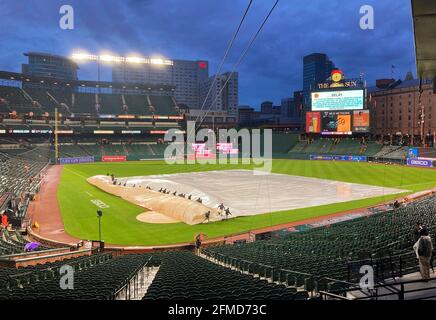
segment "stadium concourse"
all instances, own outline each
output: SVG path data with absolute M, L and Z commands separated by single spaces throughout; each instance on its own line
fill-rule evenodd
M 132 177 L 127 175 L 118 177 L 118 187 L 144 184 L 142 188 L 151 187 L 155 192 L 176 185 L 179 193 L 196 193 L 210 209 L 223 201 L 236 216 L 243 216 L 305 206 L 298 198 L 298 194 L 312 197 L 313 205 L 331 205 L 339 202 L 328 193 L 336 193 L 358 202 L 363 193 L 390 195 L 389 201 L 378 206 L 314 216 L 277 226 L 271 225 L 248 232 L 227 235 L 205 240 L 199 250 L 194 250 L 194 239 L 172 245 L 127 247 L 119 244 L 71 236 L 66 232 L 57 193 L 60 176 L 70 163 L 162 159 L 166 145 L 163 136 L 169 128 L 184 129 L 186 116 L 171 95 L 172 87 L 129 88 L 116 93 L 82 92 L 71 88 L 74 84 L 43 79 L 47 86 L 21 86 L 0 85 L 0 211 L 3 215 L 0 242 L 0 299 L 99 299 L 104 300 L 145 299 L 256 299 L 287 300 L 371 298 L 378 292 L 362 290 L 359 286 L 359 266 L 366 265 L 373 266 L 379 293 L 403 282 L 416 284 L 418 264 L 412 248 L 414 242 L 413 229 L 417 220 L 426 225 L 431 234 L 436 234 L 436 196 L 430 185 L 412 197 L 410 189 L 372 186 L 273 173 L 267 187 L 274 190 L 273 203 L 258 203 L 257 212 L 243 205 L 238 193 L 223 189 L 226 180 L 234 178 L 241 190 L 245 188 L 247 194 L 255 192 L 244 170 L 212 171 L 175 174 Z M 314 138 L 306 135 L 286 132 L 273 132 L 273 158 L 310 160 L 312 156 L 350 155 L 374 162 L 406 165 L 407 146 L 382 139 L 372 140 L 370 135 L 342 138 Z M 61 268 L 66 264 L 75 270 L 74 290 L 65 290 L 60 286 Z M 399 191 L 404 201 L 401 205 L 391 205 Z M 420 149 L 420 153 L 432 158 L 435 149 Z M 290 191 L 297 192 L 292 202 L 283 200 Z M 118 84 L 87 82 L 88 86 L 109 86 Z M 295 190 L 280 189 L 280 185 L 295 185 Z M 216 181 L 216 191 L 211 186 L 205 180 Z M 419 297 L 428 297 L 432 290 L 426 290 Z M 40 83 L 41 79 L 29 78 L 30 83 Z M 21 74 L 14 74 L 14 78 L 26 81 Z M 318 195 L 313 192 L 317 187 L 325 191 Z M 436 286 L 433 274 L 429 284 Z M 397 294 L 384 297 L 398 299 Z M 105 179 L 110 179 L 110 172 L 105 173 Z M 192 184 L 194 179 L 203 183 Z M 97 219 L 93 212 L 92 221 Z

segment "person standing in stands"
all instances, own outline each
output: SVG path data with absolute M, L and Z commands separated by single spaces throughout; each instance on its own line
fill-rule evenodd
M 414 242 L 416 243 L 420 237 L 420 230 L 422 227 L 422 223 L 418 222 L 416 222 L 414 232 L 413 231 Z
M 429 235 L 427 228 L 424 226 L 422 226 L 419 232 L 420 237 L 414 246 L 417 256 L 419 260 L 420 271 L 422 278 L 426 280 L 430 278 L 430 261 L 432 256 L 433 248 L 432 241 Z
M 197 256 L 200 252 L 201 242 L 201 234 L 197 234 L 195 238 L 195 249 Z

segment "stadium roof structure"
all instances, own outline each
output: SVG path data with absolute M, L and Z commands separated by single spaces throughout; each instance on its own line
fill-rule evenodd
M 436 78 L 436 1 L 422 0 L 412 0 L 412 10 L 415 39 L 415 45 L 417 65 L 417 71 L 420 78 Z
M 145 84 L 143 83 L 123 83 L 117 82 L 99 81 L 77 80 L 68 80 L 60 79 L 49 77 L 40 77 L 30 76 L 20 73 L 11 72 L 5 71 L 0 71 L 0 79 L 7 80 L 21 81 L 24 83 L 36 83 L 62 87 L 88 87 L 103 88 L 124 89 L 135 90 L 166 91 L 175 91 L 175 86 L 173 85 Z

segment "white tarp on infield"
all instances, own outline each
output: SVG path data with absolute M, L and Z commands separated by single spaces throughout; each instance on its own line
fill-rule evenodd
M 232 216 L 250 215 L 337 203 L 404 192 L 404 190 L 359 184 L 281 174 L 254 175 L 251 170 L 227 170 L 225 171 L 214 171 L 142 176 L 123 178 L 117 178 L 117 182 L 127 183 L 127 185 L 134 185 L 150 186 L 154 191 L 164 187 L 172 192 L 191 194 L 193 200 L 201 197 L 205 206 L 216 207 L 221 203 L 230 208 Z

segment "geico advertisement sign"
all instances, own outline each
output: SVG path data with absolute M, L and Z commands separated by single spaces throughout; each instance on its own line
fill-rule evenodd
M 407 162 L 407 164 L 411 166 L 428 167 L 433 167 L 433 161 L 429 159 L 408 159 Z

